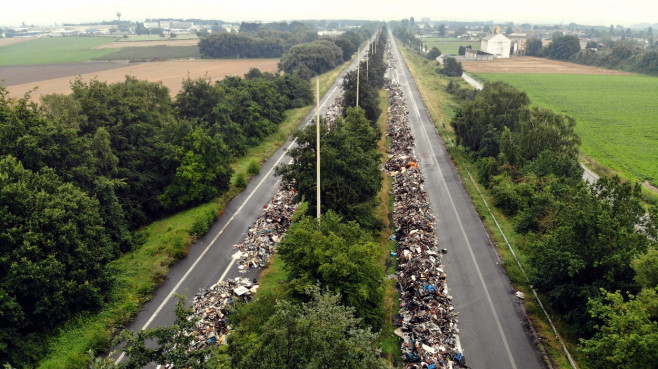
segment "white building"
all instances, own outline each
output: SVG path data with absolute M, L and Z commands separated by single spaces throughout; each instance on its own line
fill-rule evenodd
M 503 34 L 499 33 L 495 33 L 487 36 L 481 40 L 481 45 L 480 50 L 489 54 L 493 54 L 495 58 L 509 58 L 510 56 L 511 40 Z

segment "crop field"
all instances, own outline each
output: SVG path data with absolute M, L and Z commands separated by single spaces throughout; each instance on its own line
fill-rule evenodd
M 31 39 L 24 41 L 0 46 L 0 66 L 14 65 L 50 64 L 57 63 L 76 62 L 85 61 L 97 58 L 110 54 L 116 50 L 110 49 L 94 49 L 103 44 L 111 43 L 116 39 L 107 37 L 45 37 Z
M 577 119 L 576 131 L 581 136 L 584 153 L 602 165 L 618 171 L 630 177 L 651 182 L 654 186 L 658 184 L 658 97 L 658 78 L 639 75 L 526 74 L 494 74 L 482 73 L 477 75 L 488 80 L 503 80 L 527 92 L 533 105 L 548 107 L 555 111 L 571 115 Z
M 53 93 L 66 94 L 71 93 L 70 82 L 78 75 L 84 80 L 96 79 L 110 83 L 123 81 L 127 75 L 153 82 L 161 82 L 169 89 L 172 96 L 176 95 L 181 88 L 183 80 L 188 77 L 194 79 L 206 76 L 214 81 L 229 76 L 242 76 L 248 72 L 250 68 L 257 68 L 264 72 L 276 72 L 279 59 L 206 59 L 204 60 L 176 60 L 161 62 L 137 63 L 100 63 L 98 70 L 93 70 L 96 63 L 82 63 L 91 70 L 85 73 L 79 65 L 65 64 L 34 66 L 22 66 L 0 67 L 0 81 L 3 75 L 11 76 L 12 84 L 6 83 L 10 96 L 21 96 L 38 86 L 37 90 L 30 95 L 37 101 L 40 96 Z M 38 74 L 43 79 L 34 79 Z M 53 79 L 54 74 L 59 77 Z
M 198 46 L 178 46 L 156 45 L 157 46 L 129 47 L 124 47 L 108 55 L 96 59 L 99 60 L 150 60 L 154 58 L 172 59 L 195 58 L 201 58 Z
M 458 54 L 459 46 L 466 46 L 471 45 L 473 49 L 478 50 L 480 49 L 480 41 L 461 41 L 455 38 L 438 38 L 434 37 L 432 38 L 422 38 L 423 42 L 427 42 L 428 50 L 433 47 L 437 47 L 441 51 L 442 55 L 448 55 L 446 54 L 456 55 Z

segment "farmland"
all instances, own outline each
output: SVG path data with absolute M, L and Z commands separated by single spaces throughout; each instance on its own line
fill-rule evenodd
M 658 126 L 656 122 L 658 107 L 658 101 L 655 94 L 658 89 L 658 78 L 638 75 L 533 74 L 525 74 L 503 73 L 499 74 L 481 73 L 477 75 L 488 80 L 503 80 L 527 92 L 533 104 L 550 108 L 556 111 L 574 116 L 578 122 L 576 129 L 582 140 L 582 151 L 600 164 L 621 172 L 625 175 L 642 180 L 648 180 L 654 185 L 658 184 Z
M 85 80 L 96 79 L 110 83 L 123 81 L 126 75 L 154 82 L 162 82 L 170 91 L 172 97 L 181 89 L 182 81 L 188 77 L 192 79 L 207 77 L 213 80 L 221 79 L 227 76 L 242 76 L 252 68 L 257 68 L 264 72 L 276 72 L 278 59 L 213 59 L 211 60 L 176 60 L 161 62 L 139 63 L 101 63 L 101 67 L 114 69 L 98 70 L 92 70 L 88 72 L 82 72 L 76 65 L 64 64 L 41 66 L 22 66 L 0 67 L 0 81 L 5 76 L 11 76 L 13 83 L 6 86 L 11 96 L 21 96 L 38 85 L 38 90 L 31 94 L 36 100 L 41 95 L 55 93 L 70 94 L 70 82 L 78 75 Z M 90 69 L 96 63 L 84 63 Z M 42 80 L 34 79 L 35 75 L 41 75 Z M 21 73 L 24 80 L 21 79 L 17 73 Z M 49 72 L 43 73 L 43 69 Z
M 111 43 L 116 39 L 107 37 L 46 37 L 44 38 L 35 38 L 20 42 L 0 46 L 0 66 L 13 65 L 49 64 L 85 61 L 105 56 L 116 51 L 112 49 L 94 49 L 97 47 L 106 44 Z
M 433 47 L 437 47 L 441 51 L 443 55 L 449 54 L 454 55 L 458 55 L 459 46 L 466 46 L 471 45 L 473 49 L 478 50 L 480 49 L 480 41 L 461 41 L 455 38 L 438 38 L 434 37 L 432 38 L 423 38 L 422 41 L 427 43 L 428 50 Z

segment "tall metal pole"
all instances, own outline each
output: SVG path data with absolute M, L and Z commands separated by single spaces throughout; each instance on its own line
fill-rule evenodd
M 319 93 L 319 76 L 316 80 L 316 139 L 316 180 L 317 184 L 316 189 L 316 216 L 319 220 L 321 216 L 321 204 L 320 177 L 320 106 L 319 102 L 320 98 Z
M 356 107 L 360 106 L 359 105 L 359 94 L 360 66 L 360 61 L 359 50 L 357 53 L 357 81 L 356 100 Z

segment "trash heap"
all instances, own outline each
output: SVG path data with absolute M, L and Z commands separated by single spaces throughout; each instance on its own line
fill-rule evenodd
M 256 220 L 248 230 L 245 242 L 232 246 L 240 251 L 240 255 L 238 263 L 239 272 L 243 274 L 247 272 L 250 268 L 259 267 L 264 267 L 268 263 L 271 256 L 274 253 L 276 246 L 286 233 L 291 223 L 291 219 L 297 207 L 293 200 L 295 193 L 294 189 L 288 190 L 281 188 L 273 197 L 269 204 L 264 206 L 264 210 L 260 217 Z
M 406 368 L 443 368 L 466 367 L 464 357 L 456 348 L 458 339 L 457 314 L 453 309 L 446 282 L 446 277 L 441 260 L 441 253 L 447 251 L 439 249 L 434 226 L 435 222 L 423 184 L 423 180 L 414 151 L 414 141 L 408 123 L 408 112 L 402 91 L 396 83 L 387 80 L 387 88 L 390 98 L 388 135 L 392 140 L 389 152 L 389 158 L 384 167 L 393 178 L 395 236 L 391 237 L 396 241 L 397 252 L 391 253 L 399 259 L 396 275 L 401 307 L 400 313 L 394 319 L 394 324 L 399 327 L 395 332 L 401 339 L 401 347 Z M 388 55 L 387 60 L 394 60 L 393 55 Z
M 327 126 L 331 128 L 335 122 L 337 118 L 341 117 L 344 109 L 343 105 L 344 91 L 341 91 L 330 107 L 329 107 L 323 117 L 326 122 Z
M 203 289 L 196 294 L 193 300 L 193 317 L 198 319 L 194 333 L 194 339 L 191 345 L 191 349 L 198 349 L 211 345 L 222 345 L 226 343 L 226 338 L 230 329 L 226 322 L 230 309 L 236 301 L 249 302 L 259 287 L 255 282 L 247 278 L 237 277 L 231 280 L 219 282 L 208 289 Z M 262 213 L 249 229 L 245 241 L 241 244 L 233 246 L 239 250 L 238 268 L 241 273 L 245 273 L 250 267 L 261 267 L 265 266 L 274 252 L 277 244 L 283 238 L 291 223 L 291 218 L 298 205 L 292 201 L 295 194 L 295 189 L 288 190 L 281 188 L 273 197 L 269 204 L 265 205 Z

